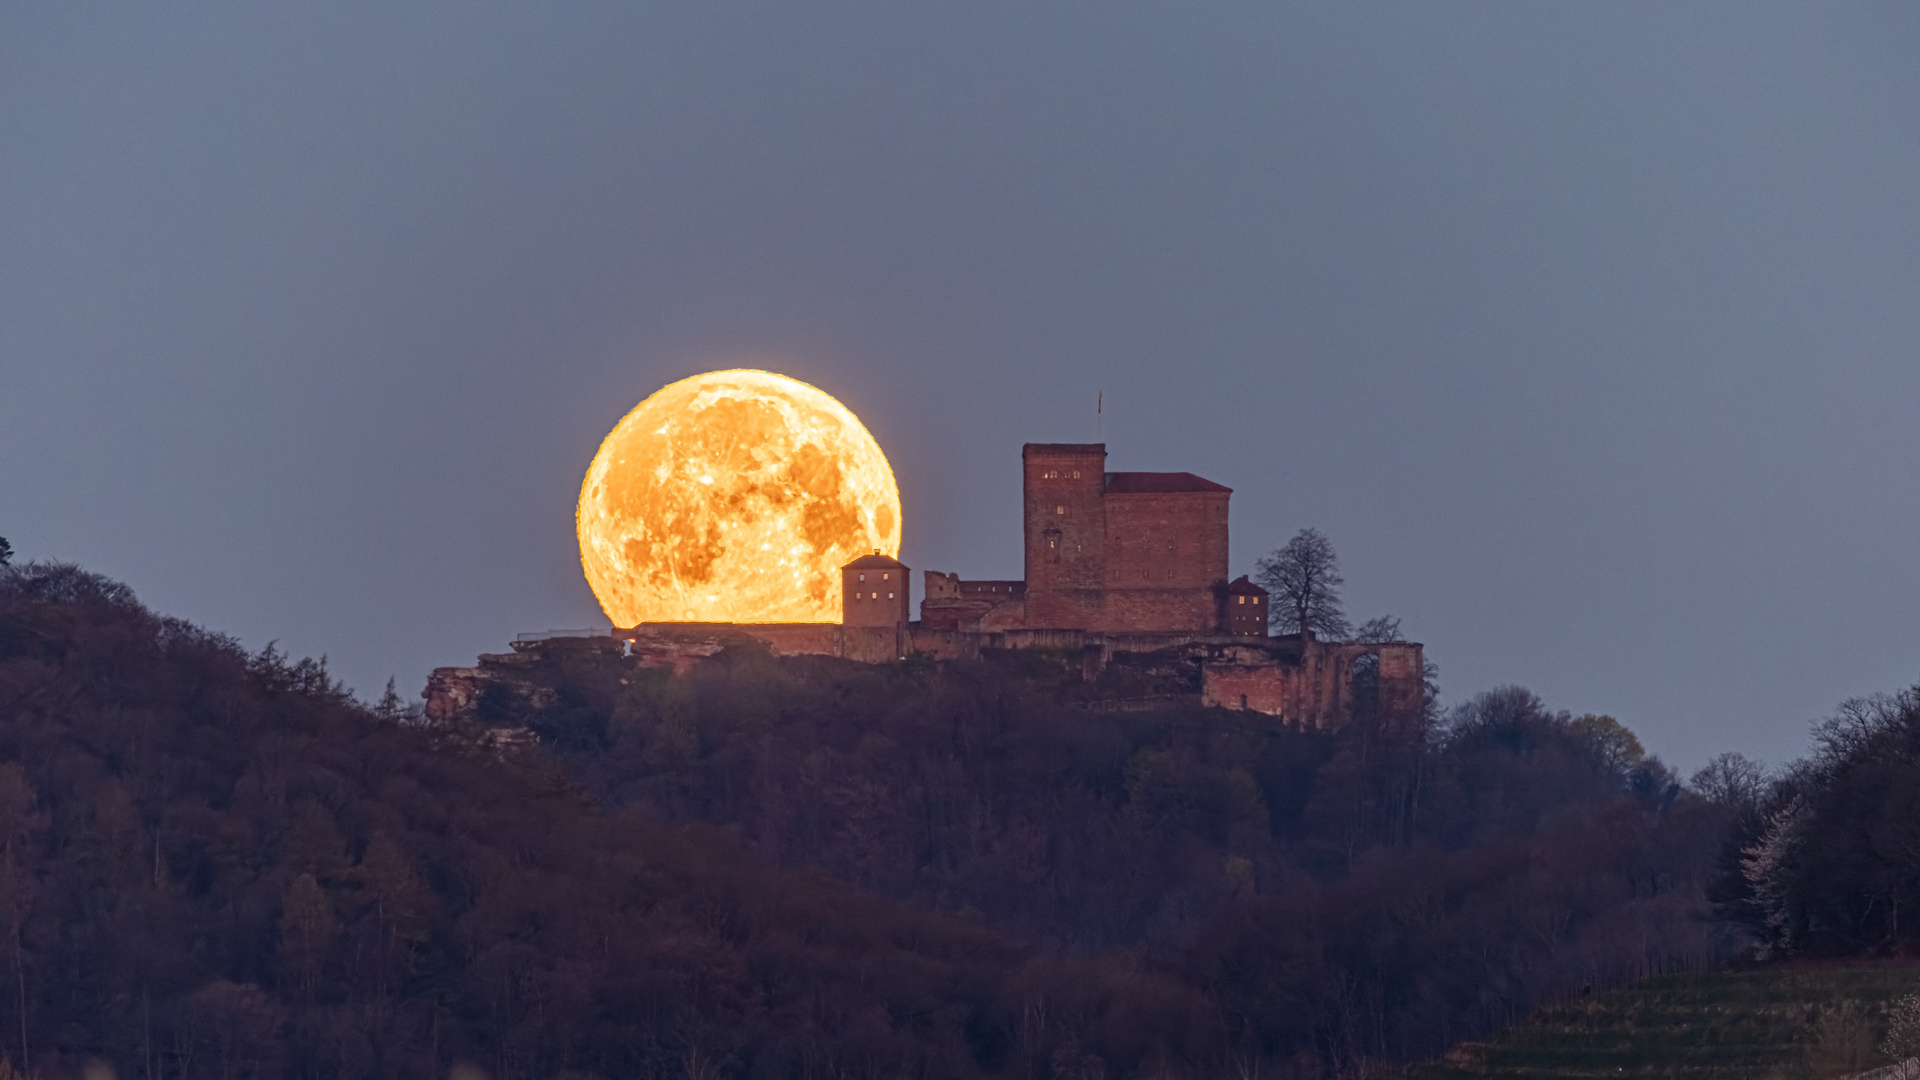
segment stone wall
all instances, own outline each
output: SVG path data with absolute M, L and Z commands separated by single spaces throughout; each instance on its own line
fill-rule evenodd
M 832 623 L 733 624 L 713 623 L 645 623 L 633 629 L 615 631 L 616 635 L 632 640 L 634 654 L 648 661 L 657 656 L 681 672 L 683 666 L 727 646 L 749 640 L 761 642 L 777 655 L 825 655 L 872 663 L 892 662 L 910 654 L 910 629 L 906 626 L 850 626 Z
M 1028 444 L 1023 447 L 1023 514 L 1027 626 L 1089 629 L 1101 625 L 1105 582 L 1105 447 L 1101 444 Z
M 1278 717 L 1282 722 L 1310 727 L 1338 727 L 1354 718 L 1354 679 L 1356 663 L 1369 655 L 1377 658 L 1378 704 L 1382 717 L 1392 724 L 1418 724 L 1424 702 L 1424 647 L 1416 643 L 1332 643 L 1295 637 L 1271 639 L 1280 645 L 1260 655 L 1243 654 L 1209 661 L 1202 665 L 1202 703 L 1211 706 L 1251 710 Z
M 1228 492 L 1218 491 L 1111 492 L 1106 496 L 1105 591 L 1101 629 L 1117 632 L 1182 630 L 1208 633 L 1221 628 L 1223 595 L 1228 569 Z
M 915 655 L 940 660 L 978 659 L 985 650 L 1042 649 L 1074 659 L 1085 678 L 1092 679 L 1109 663 L 1147 661 L 1170 670 L 1198 671 L 1202 705 L 1261 712 L 1287 724 L 1326 729 L 1349 723 L 1354 718 L 1353 683 L 1355 664 L 1365 656 L 1377 657 L 1379 707 L 1384 718 L 1394 724 L 1418 724 L 1423 702 L 1423 646 L 1413 643 L 1327 643 L 1295 637 L 1263 639 L 1187 633 L 1107 633 L 1067 628 L 1016 628 L 995 632 L 968 632 L 916 624 L 903 627 L 847 627 L 836 624 L 654 623 L 599 638 L 564 638 L 514 643 L 515 653 L 482 655 L 475 667 L 435 669 L 426 687 L 426 716 L 435 723 L 486 719 L 492 709 L 525 716 L 555 703 L 553 691 L 525 677 L 536 656 L 563 649 L 627 657 L 642 667 L 670 667 L 679 676 L 725 648 L 758 641 L 777 655 L 822 655 L 869 663 L 888 663 Z
M 963 580 L 956 575 L 926 570 L 920 622 L 930 628 L 975 632 L 1025 625 L 1025 582 L 1004 580 Z

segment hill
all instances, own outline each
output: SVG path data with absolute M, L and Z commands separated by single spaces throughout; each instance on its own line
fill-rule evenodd
M 978 664 L 862 667 L 726 652 L 679 678 L 607 654 L 555 652 L 524 665 L 536 694 L 482 702 L 488 721 L 423 727 L 392 701 L 369 707 L 343 693 L 318 662 L 243 651 L 227 638 L 145 610 L 125 587 L 65 565 L 0 571 L 0 1056 L 36 1075 L 76 1074 L 98 1060 L 125 1077 L 437 1077 L 464 1060 L 497 1077 L 951 1077 L 1352 1076 L 1371 1062 L 1415 1059 L 1594 983 L 1711 961 L 1703 891 L 1725 815 L 1630 749 L 1618 727 L 1550 712 L 1523 690 L 1481 696 L 1443 732 L 1283 732 L 1222 712 L 1101 713 L 1100 702 L 1128 686 L 1092 684 L 1045 655 L 1000 656 Z
M 1661 977 L 1544 1011 L 1488 1042 L 1460 1046 L 1442 1062 L 1407 1070 L 1401 1080 L 1498 1080 L 1523 1077 L 1541 1080 L 1636 1077 L 1681 1080 L 1789 1080 L 1850 1075 L 1883 1063 L 1881 1044 L 1887 1005 L 1920 989 L 1920 967 L 1880 963 L 1868 964 L 1772 967 L 1745 971 Z
M 1133 657 L 1090 678 L 1079 657 L 1021 650 L 969 662 L 866 665 L 815 657 L 774 657 L 751 645 L 722 651 L 679 676 L 619 655 L 612 643 L 559 639 L 501 658 L 471 712 L 476 723 L 529 733 L 603 803 L 674 821 L 720 824 L 781 865 L 824 867 L 842 881 L 915 907 L 958 913 L 1033 946 L 1080 956 L 1119 950 L 1177 974 L 1223 1011 L 1238 1055 L 1306 1075 L 1339 1074 L 1370 1061 L 1436 1053 L 1458 1037 L 1512 1022 L 1538 1004 L 1657 971 L 1711 964 L 1721 949 L 1703 903 L 1728 811 L 1686 792 L 1611 719 L 1567 717 L 1515 687 L 1477 697 L 1453 713 L 1444 729 L 1396 731 L 1363 722 L 1338 731 L 1286 729 L 1257 714 L 1179 705 L 1142 712 L 1106 710 L 1176 689 L 1181 671 L 1161 656 Z

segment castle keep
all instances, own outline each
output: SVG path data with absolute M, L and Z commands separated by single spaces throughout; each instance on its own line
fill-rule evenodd
M 1414 722 L 1424 706 L 1423 653 L 1420 644 L 1322 642 L 1311 634 L 1270 636 L 1268 592 L 1243 575 L 1229 581 L 1228 513 L 1231 488 L 1185 472 L 1107 472 L 1105 444 L 1027 444 L 1022 451 L 1024 580 L 969 580 L 952 573 L 926 570 L 919 620 L 911 620 L 909 567 L 875 551 L 842 567 L 843 620 L 838 624 L 735 624 L 651 623 L 613 632 L 642 664 L 672 665 L 679 672 L 734 640 L 757 639 L 778 654 L 829 655 L 879 664 L 918 654 L 938 659 L 975 658 L 984 650 L 1042 648 L 1077 656 L 1089 677 L 1115 661 L 1172 673 L 1201 704 L 1258 711 L 1292 724 L 1320 727 L 1349 723 L 1362 699 L 1388 722 Z M 484 657 L 479 669 L 440 669 L 428 686 L 429 715 L 459 713 L 468 697 L 476 699 L 490 659 L 510 667 L 513 657 Z
M 968 582 L 951 575 L 928 573 L 921 623 L 949 629 L 974 630 L 1027 627 L 1113 633 L 1216 633 L 1226 630 L 1229 488 L 1187 473 L 1106 473 L 1104 444 L 1028 444 L 1022 449 L 1025 581 Z

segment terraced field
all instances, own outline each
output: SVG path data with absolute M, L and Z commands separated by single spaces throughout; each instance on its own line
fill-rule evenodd
M 1884 1010 L 1897 998 L 1920 990 L 1920 964 L 1781 967 L 1731 973 L 1664 977 L 1545 1011 L 1496 1039 L 1457 1047 L 1444 1061 L 1418 1066 L 1401 1075 L 1402 1080 L 1454 1080 L 1675 1078 L 1679 1080 L 1799 1080 L 1845 1076 L 1886 1063 L 1878 1051 L 1884 1030 Z

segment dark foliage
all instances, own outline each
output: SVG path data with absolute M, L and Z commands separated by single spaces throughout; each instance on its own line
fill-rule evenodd
M 318 662 L 242 652 L 231 640 L 144 611 L 123 587 L 66 566 L 0 572 L 0 1053 L 42 1075 L 103 1058 L 123 1077 L 427 1077 L 469 1060 L 496 1077 L 1127 1077 L 1161 1075 L 1349 1076 L 1371 1061 L 1430 1051 L 1581 986 L 1702 958 L 1696 874 L 1723 810 L 1650 782 L 1658 764 L 1616 762 L 1570 719 L 1518 691 L 1485 700 L 1432 742 L 1271 730 L 1227 713 L 1102 714 L 1069 707 L 1090 692 L 1042 656 L 969 664 L 871 667 L 734 652 L 677 680 L 608 655 L 557 650 L 537 671 L 558 692 L 553 707 L 500 721 L 533 726 L 547 746 L 514 749 L 494 731 L 425 730 L 392 699 L 367 708 L 345 696 Z
M 1713 896 L 1725 916 L 1747 926 L 1766 955 L 1910 955 L 1920 950 L 1920 686 L 1895 695 L 1853 700 L 1816 728 L 1814 753 L 1763 788 L 1749 763 L 1718 761 L 1695 782 L 1736 808 L 1738 822 L 1723 850 Z
M 1198 709 L 1090 714 L 1086 694 L 1134 691 L 1119 668 L 1092 689 L 1079 684 L 1076 660 L 1008 653 L 976 663 L 879 667 L 734 649 L 683 678 L 607 661 L 590 649 L 555 649 L 541 666 L 559 703 L 526 719 L 602 800 L 675 820 L 722 823 L 783 864 L 822 866 L 844 881 L 897 900 L 970 915 L 1033 944 L 1081 955 L 1122 950 L 1177 973 L 1206 998 L 1236 1060 L 1318 1076 L 1431 1050 L 1581 987 L 1709 961 L 1715 950 L 1701 898 L 1728 810 L 1690 795 L 1611 718 L 1557 714 L 1517 687 L 1485 694 L 1455 712 L 1442 733 L 1395 738 L 1367 723 L 1336 733 L 1282 729 L 1256 714 Z

